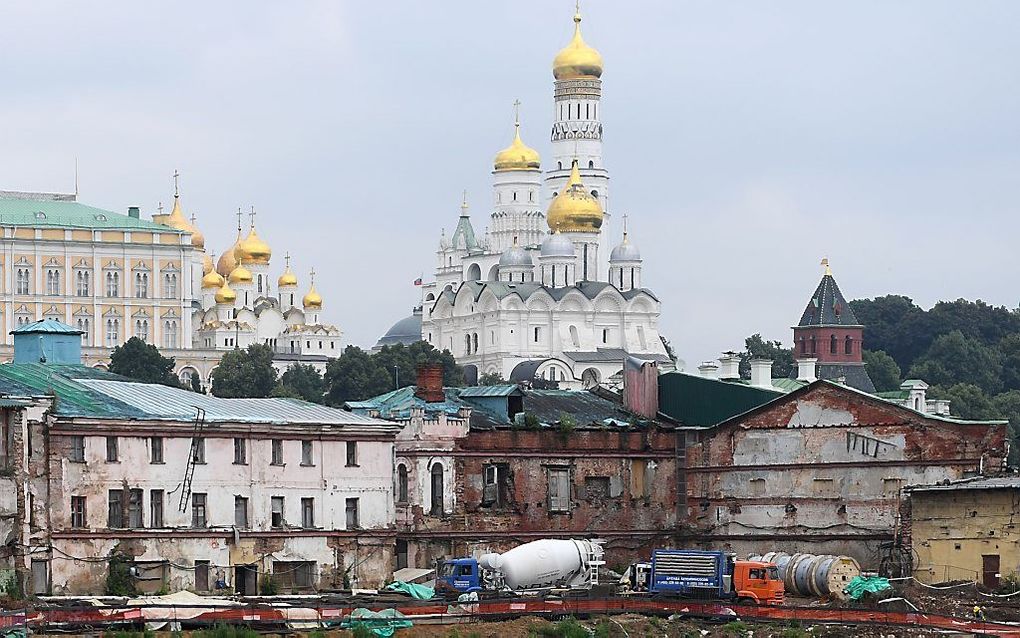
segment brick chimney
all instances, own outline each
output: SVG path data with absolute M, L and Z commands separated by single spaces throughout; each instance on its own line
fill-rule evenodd
M 440 402 L 445 401 L 445 394 L 443 388 L 443 367 L 439 364 L 427 364 L 420 366 L 417 370 L 417 386 L 414 395 L 428 403 Z

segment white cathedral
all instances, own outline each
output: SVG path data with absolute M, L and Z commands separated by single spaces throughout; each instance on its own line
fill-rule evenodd
M 440 349 L 449 349 L 470 377 L 494 373 L 512 381 L 556 380 L 562 388 L 588 387 L 618 379 L 626 356 L 659 362 L 665 370 L 673 366 L 658 330 L 660 303 L 653 293 L 642 287 L 642 258 L 623 227 L 622 241 L 610 250 L 609 174 L 603 162 L 600 112 L 602 57 L 582 39 L 578 12 L 572 40 L 553 61 L 555 116 L 551 135 L 553 163 L 542 173 L 539 154 L 521 141 L 519 117 L 512 144 L 495 155 L 493 166 L 493 207 L 488 231 L 480 238 L 474 231 L 465 201 L 453 235 L 440 237 L 434 281 L 422 285 L 422 308 L 400 322 L 380 340 L 379 346 L 406 340 L 407 328 L 420 320 L 420 338 Z

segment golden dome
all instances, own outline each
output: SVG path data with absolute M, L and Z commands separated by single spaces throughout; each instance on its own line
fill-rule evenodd
M 598 51 L 586 44 L 582 37 L 580 28 L 581 16 L 579 12 L 574 15 L 575 29 L 574 35 L 570 43 L 557 54 L 553 63 L 553 74 L 556 80 L 583 78 L 599 78 L 603 71 L 603 64 L 601 56 Z
M 222 254 L 217 262 L 216 270 L 223 276 L 226 277 L 240 264 L 237 256 L 238 248 L 242 240 L 240 228 L 239 227 L 237 238 L 233 245 Z
M 310 288 L 308 293 L 302 298 L 302 304 L 305 309 L 321 309 L 323 301 L 321 296 L 315 289 L 314 281 L 315 273 L 313 268 L 310 273 Z
M 203 254 L 203 274 L 207 274 L 212 271 L 213 271 L 215 267 L 213 259 L 209 254 Z
M 224 282 L 222 286 L 217 291 L 215 295 L 215 300 L 217 304 L 233 304 L 237 297 L 236 293 L 229 287 L 228 283 Z
M 285 255 L 286 265 L 285 270 L 278 279 L 278 287 L 293 286 L 297 286 L 298 282 L 296 275 L 292 271 L 290 267 L 290 256 L 289 253 Z
M 202 289 L 206 289 L 219 288 L 223 286 L 225 282 L 224 278 L 219 273 L 214 270 L 211 270 L 205 274 L 201 281 L 201 285 Z
M 547 222 L 550 229 L 562 232 L 594 232 L 599 230 L 603 222 L 603 211 L 598 199 L 585 190 L 581 181 L 576 159 L 574 160 L 568 184 L 553 200 L 547 212 Z
M 510 146 L 498 152 L 494 159 L 494 167 L 496 171 L 513 170 L 536 170 L 540 168 L 540 157 L 537 151 L 527 146 L 522 142 L 519 131 L 519 122 L 515 122 L 515 136 Z
M 247 263 L 263 265 L 268 264 L 272 253 L 270 246 L 257 235 L 255 228 L 253 223 L 250 229 L 248 236 L 239 244 L 237 258 Z
M 229 274 L 228 279 L 229 282 L 235 284 L 250 284 L 253 280 L 253 274 L 243 264 L 239 263 Z
M 179 194 L 175 193 L 174 200 L 174 204 L 170 214 L 166 218 L 164 223 L 171 228 L 191 234 L 191 242 L 194 247 L 199 248 L 204 248 L 205 241 L 204 236 L 184 215 L 180 203 Z

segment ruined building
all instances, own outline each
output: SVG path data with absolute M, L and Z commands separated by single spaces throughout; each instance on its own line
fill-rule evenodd
M 80 331 L 54 320 L 44 320 L 15 329 L 15 363 L 0 365 L 0 410 L 3 415 L 0 454 L 0 530 L 4 541 L 0 554 L 0 583 L 16 577 L 28 593 L 102 594 L 113 565 L 135 572 L 141 591 L 190 589 L 200 592 L 222 590 L 251 594 L 274 587 L 282 592 L 357 585 L 378 587 L 389 576 L 393 546 L 393 446 L 398 427 L 393 423 L 291 399 L 222 399 L 165 386 L 137 382 L 80 364 Z

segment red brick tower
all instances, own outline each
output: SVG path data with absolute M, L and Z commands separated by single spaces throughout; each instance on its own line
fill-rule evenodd
M 817 378 L 835 381 L 843 380 L 846 385 L 874 394 L 875 388 L 866 370 L 862 358 L 862 340 L 864 326 L 859 323 L 851 308 L 843 296 L 830 270 L 827 259 L 823 259 L 822 264 L 825 268 L 824 275 L 806 307 L 798 325 L 794 327 L 794 358 L 817 358 L 816 372 Z

